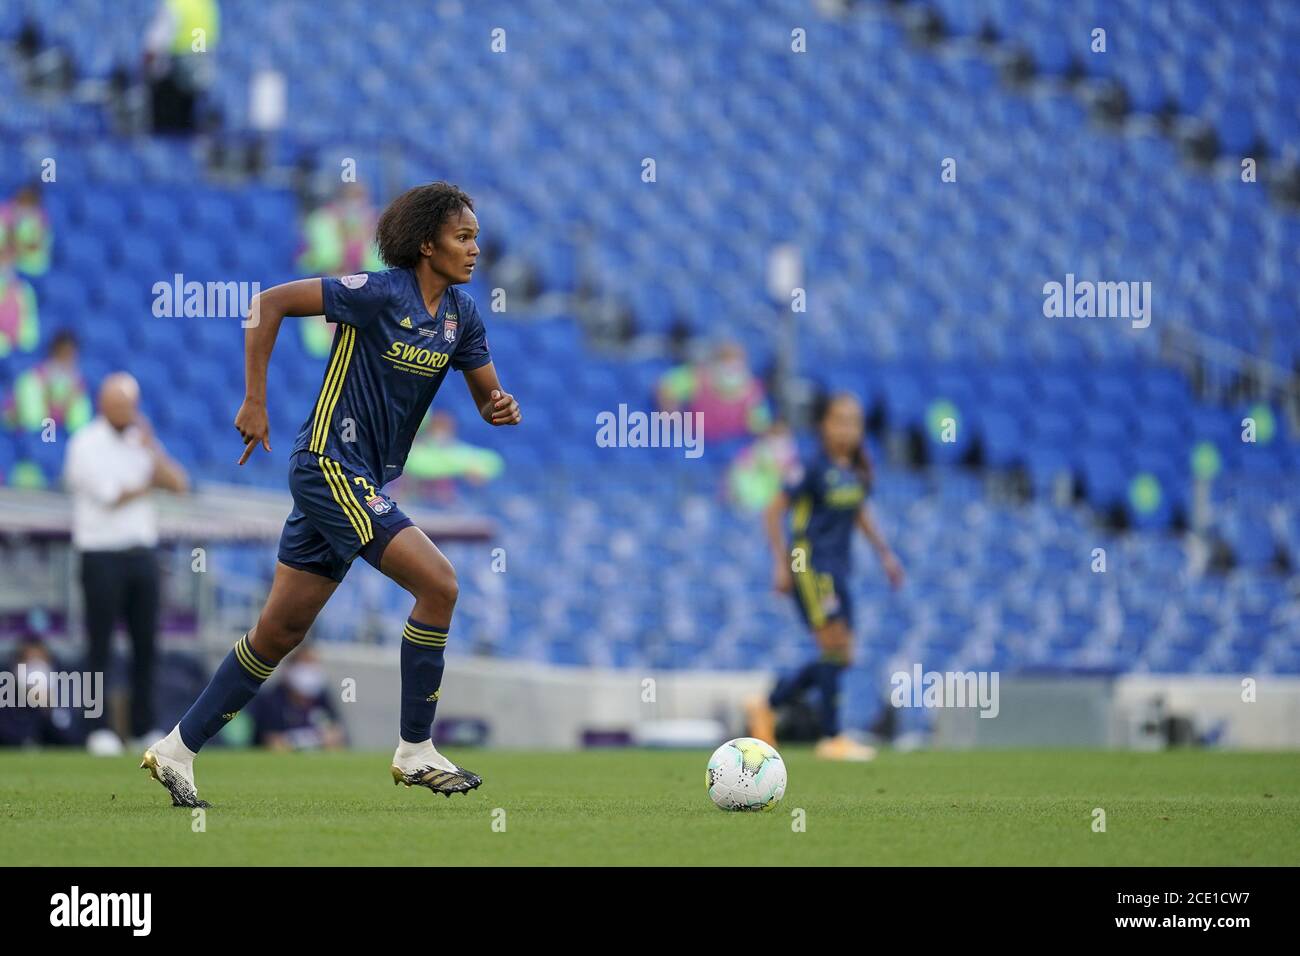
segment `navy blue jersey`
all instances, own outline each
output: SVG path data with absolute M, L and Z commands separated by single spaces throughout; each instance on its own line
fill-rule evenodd
M 790 501 L 790 529 L 793 547 L 804 549 L 810 567 L 819 571 L 848 575 L 851 567 L 851 549 L 853 532 L 858 514 L 869 491 L 854 468 L 836 465 L 822 450 L 805 460 L 801 476 L 785 489 Z
M 449 368 L 468 372 L 490 362 L 484 327 L 473 300 L 464 292 L 448 286 L 435 316 L 428 313 L 413 270 L 394 269 L 321 280 L 325 317 L 337 327 L 321 390 L 292 450 L 330 458 L 379 487 L 400 475 L 415 435 Z

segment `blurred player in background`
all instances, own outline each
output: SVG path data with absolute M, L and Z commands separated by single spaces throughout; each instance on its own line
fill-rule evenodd
M 445 556 L 381 489 L 402 472 L 413 438 L 449 369 L 462 371 L 481 418 L 493 425 L 518 425 L 521 411 L 512 396 L 502 389 L 489 354 L 483 323 L 471 297 L 453 287 L 470 281 L 478 256 L 478 224 L 470 197 L 456 187 L 439 182 L 410 189 L 395 199 L 379 218 L 376 240 L 387 271 L 293 281 L 272 288 L 256 297 L 245 342 L 246 396 L 234 423 L 246 445 L 240 465 L 261 445 L 270 452 L 266 383 L 268 363 L 283 317 L 324 315 L 338 326 L 322 388 L 292 450 L 289 483 L 295 505 L 283 529 L 273 587 L 255 627 L 236 643 L 202 694 L 173 731 L 145 752 L 143 763 L 181 806 L 200 806 L 191 768 L 197 751 L 251 700 L 279 662 L 298 645 L 358 555 L 411 593 L 416 602 L 404 630 L 401 651 L 400 740 L 390 768 L 394 781 L 449 795 L 478 787 L 482 779 L 442 756 L 432 745 L 431 732 L 444 670 L 444 650 L 458 591 L 455 572 Z
M 842 733 L 839 723 L 839 690 L 844 669 L 852 662 L 853 646 L 851 580 L 853 528 L 858 527 L 872 544 L 893 587 L 902 586 L 902 567 L 881 533 L 867 501 L 873 478 L 871 462 L 864 445 L 864 418 L 861 403 L 852 394 L 839 393 L 820 403 L 815 418 L 820 447 L 804 464 L 801 475 L 772 501 L 765 513 L 766 528 L 774 560 L 774 587 L 782 593 L 793 593 L 797 610 L 815 638 L 819 655 L 792 674 L 780 679 L 768 699 L 749 702 L 750 733 L 775 744 L 776 710 L 802 699 L 809 691 L 816 691 L 820 736 L 815 752 L 823 759 L 869 761 L 876 751 Z M 788 512 L 791 539 L 787 541 L 785 525 Z

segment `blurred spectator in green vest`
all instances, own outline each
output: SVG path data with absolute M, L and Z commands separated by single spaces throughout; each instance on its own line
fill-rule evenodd
M 34 277 L 41 276 L 48 270 L 50 259 L 51 235 L 48 218 L 42 204 L 42 198 L 39 187 L 29 184 L 19 189 L 9 202 L 0 207 L 0 244 L 8 243 L 12 246 L 16 271 L 22 274 Z
M 727 496 L 733 504 L 746 511 L 758 512 L 764 509 L 786 483 L 794 479 L 800 466 L 797 444 L 789 427 L 783 421 L 775 421 L 767 432 L 742 451 L 727 471 Z
M 377 214 L 365 187 L 358 182 L 343 184 L 335 198 L 309 213 L 303 223 L 303 248 L 298 261 L 299 270 L 315 275 L 339 275 L 381 270 L 385 268 L 378 256 L 374 241 Z
M 39 342 L 39 326 L 36 298 L 33 288 L 15 269 L 15 248 L 11 242 L 0 241 L 0 358 L 4 358 L 15 352 L 32 352 Z
M 187 133 L 196 129 L 198 99 L 212 84 L 214 72 L 212 58 L 219 36 L 220 12 L 217 0 L 161 0 L 145 35 L 143 62 L 151 97 L 152 124 L 154 132 Z
M 763 385 L 750 369 L 745 351 L 738 342 L 728 341 L 720 344 L 709 359 L 672 368 L 662 376 L 657 388 L 659 407 L 665 411 L 681 410 L 702 413 L 705 435 L 711 441 L 722 441 L 766 432 L 771 420 Z
M 464 479 L 476 484 L 482 484 L 499 476 L 503 470 L 503 458 L 494 451 L 465 443 L 457 437 L 455 419 L 445 412 L 431 412 L 426 418 L 412 446 L 405 465 L 404 474 L 414 481 L 418 492 L 442 502 L 454 499 L 457 479 Z
M 377 213 L 364 186 L 356 182 L 344 184 L 335 199 L 317 208 L 307 215 L 303 223 L 303 247 L 298 260 L 298 268 L 303 274 L 337 276 L 385 269 L 374 242 Z M 308 353 L 318 358 L 325 358 L 329 352 L 335 327 L 322 319 L 299 322 L 305 347 Z
M 48 419 L 67 433 L 74 432 L 92 418 L 92 406 L 86 384 L 79 369 L 77 340 L 71 331 L 61 330 L 53 336 L 47 359 L 17 377 L 13 391 L 4 404 L 4 422 L 8 427 L 30 432 L 40 432 Z

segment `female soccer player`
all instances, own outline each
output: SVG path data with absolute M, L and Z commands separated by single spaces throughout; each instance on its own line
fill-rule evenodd
M 455 186 L 437 182 L 408 190 L 390 204 L 378 221 L 376 243 L 388 271 L 288 282 L 261 293 L 254 301 L 245 340 L 246 396 L 233 424 L 246 444 L 238 464 L 243 465 L 259 443 L 270 453 L 266 379 L 269 359 L 284 316 L 324 316 L 337 326 L 323 384 L 291 451 L 289 483 L 295 506 L 283 528 L 272 589 L 257 622 L 226 657 L 209 684 L 172 732 L 146 750 L 142 764 L 172 795 L 174 805 L 200 806 L 191 764 L 199 749 L 251 700 L 279 662 L 298 645 L 358 554 L 409 592 L 416 601 L 401 638 L 400 738 L 390 771 L 394 781 L 448 795 L 479 787 L 481 779 L 442 756 L 432 745 L 431 731 L 444 670 L 444 651 L 458 591 L 455 570 L 440 551 L 382 489 L 400 474 L 414 436 L 449 369 L 461 370 L 480 414 L 490 425 L 518 425 L 522 415 L 513 397 L 502 389 L 490 358 L 483 323 L 471 298 L 453 286 L 470 281 L 479 251 L 473 201 Z
M 752 736 L 775 742 L 775 708 L 787 705 L 814 688 L 817 692 L 822 737 L 816 747 L 816 755 L 829 759 L 870 760 L 875 750 L 839 732 L 838 697 L 843 670 L 852 662 L 852 606 L 849 586 L 853 527 L 858 527 L 873 545 L 893 588 L 902 585 L 902 568 L 880 532 L 867 500 L 872 484 L 872 466 L 864 445 L 863 411 L 856 397 L 842 392 L 821 403 L 815 418 L 819 436 L 819 450 L 805 463 L 800 479 L 780 493 L 766 509 L 765 524 L 774 559 L 774 587 L 781 593 L 794 593 L 797 610 L 815 637 L 819 655 L 795 673 L 780 680 L 767 701 L 753 701 L 749 707 Z M 792 542 L 787 542 L 784 524 L 789 511 Z

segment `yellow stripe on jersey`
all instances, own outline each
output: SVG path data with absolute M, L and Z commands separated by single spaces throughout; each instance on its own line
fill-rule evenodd
M 329 426 L 336 406 L 343 389 L 343 384 L 350 366 L 356 339 L 356 330 L 350 326 L 346 326 L 345 341 L 347 352 L 337 386 L 326 410 L 322 425 L 321 449 L 323 453 Z
M 252 676 L 263 681 L 270 677 L 274 669 L 264 664 L 254 656 L 247 644 L 247 636 L 239 640 L 234 647 L 235 655 L 238 661 Z
M 324 452 L 330 422 L 344 383 L 354 348 L 356 331 L 351 325 L 340 325 L 339 339 L 317 402 L 314 415 L 310 451 L 319 454 Z
M 322 449 L 318 447 L 318 437 L 320 432 L 324 409 L 333 384 L 342 366 L 345 353 L 343 337 L 343 331 L 347 326 L 340 325 L 335 344 L 326 375 L 319 393 L 312 420 L 312 432 L 308 449 L 319 454 Z
M 810 496 L 804 494 L 795 503 L 792 516 L 792 531 L 797 536 L 801 535 L 806 531 L 811 515 L 812 502 Z
M 339 464 L 321 455 L 318 461 L 333 497 L 353 527 L 362 545 L 367 544 L 373 537 L 373 530 L 370 520 L 350 492 Z

